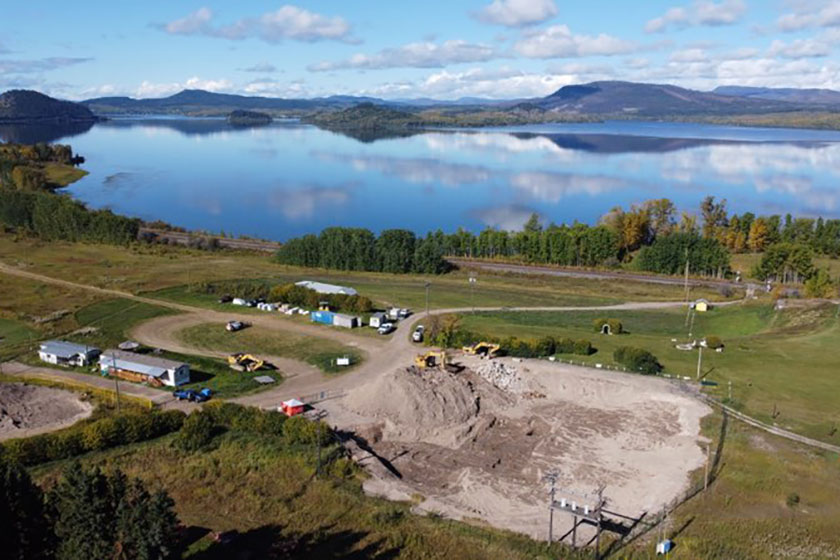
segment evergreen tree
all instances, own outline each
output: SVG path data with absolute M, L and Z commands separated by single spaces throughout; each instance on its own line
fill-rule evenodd
M 53 542 L 53 532 L 45 515 L 43 493 L 31 480 L 27 472 L 20 465 L 4 460 L 0 455 L 0 556 L 9 560 L 39 560 L 52 558 Z

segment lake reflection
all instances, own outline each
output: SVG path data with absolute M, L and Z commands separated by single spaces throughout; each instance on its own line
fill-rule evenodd
M 69 143 L 86 159 L 90 174 L 68 191 L 93 207 L 109 207 L 120 213 L 164 221 L 190 228 L 283 239 L 335 225 L 366 227 L 375 230 L 398 227 L 422 232 L 439 228 L 450 231 L 462 226 L 475 230 L 485 227 L 519 228 L 533 211 L 549 222 L 593 221 L 612 207 L 660 197 L 672 198 L 682 209 L 694 210 L 707 193 L 729 200 L 730 210 L 840 217 L 840 134 L 834 132 L 756 129 L 685 124 L 619 122 L 599 124 L 547 125 L 511 129 L 431 131 L 386 139 L 368 135 L 358 139 L 289 121 L 248 129 L 230 127 L 221 119 L 115 119 L 87 129 L 49 131 L 27 127 L 0 127 L 2 139 L 34 141 L 39 139 Z

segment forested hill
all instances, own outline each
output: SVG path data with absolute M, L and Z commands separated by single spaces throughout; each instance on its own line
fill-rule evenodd
M 351 130 L 384 129 L 404 129 L 419 126 L 426 124 L 421 116 L 404 111 L 397 110 L 370 103 L 363 103 L 354 107 L 338 111 L 318 113 L 307 118 L 303 121 L 328 129 Z
M 59 100 L 31 90 L 11 90 L 0 95 L 0 123 L 39 123 L 52 122 L 57 123 L 80 122 L 93 122 L 98 119 L 88 108 L 81 104 Z

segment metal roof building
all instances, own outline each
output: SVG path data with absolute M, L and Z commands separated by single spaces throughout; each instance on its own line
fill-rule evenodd
M 39 358 L 43 361 L 51 364 L 84 366 L 89 364 L 101 351 L 97 348 L 87 345 L 82 345 L 65 341 L 51 340 L 41 344 L 39 350 Z
M 335 285 L 312 281 L 305 280 L 296 283 L 297 286 L 301 286 L 315 291 L 322 294 L 341 294 L 351 296 L 358 295 L 358 292 L 352 288 Z
M 177 386 L 190 382 L 190 369 L 188 364 L 171 360 L 119 350 L 108 350 L 100 356 L 100 366 L 102 373 L 112 375 L 133 381 L 142 381 L 171 386 Z

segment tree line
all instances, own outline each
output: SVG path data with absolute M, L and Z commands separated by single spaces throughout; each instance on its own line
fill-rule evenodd
M 56 163 L 64 165 L 78 165 L 84 162 L 84 158 L 73 154 L 72 149 L 69 145 L 39 143 L 32 145 L 5 144 L 0 145 L 0 188 L 31 191 L 49 189 L 51 184 L 44 170 L 44 163 Z
M 59 195 L 48 192 L 30 192 L 9 190 L 0 188 L 0 224 L 17 231 L 33 234 L 45 240 L 77 241 L 123 245 L 136 241 L 141 221 L 114 214 L 108 210 L 90 210 L 81 203 L 63 195 Z

